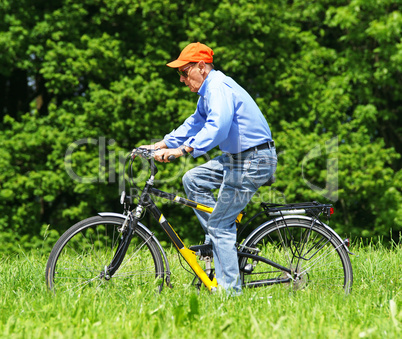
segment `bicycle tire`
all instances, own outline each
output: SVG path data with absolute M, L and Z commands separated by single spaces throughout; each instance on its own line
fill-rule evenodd
M 163 286 L 164 270 L 163 260 L 159 249 L 151 234 L 146 232 L 140 227 L 136 228 L 127 252 L 118 270 L 110 278 L 105 272 L 115 253 L 122 234 L 118 231 L 124 220 L 120 218 L 96 216 L 79 222 L 68 229 L 58 240 L 50 253 L 46 268 L 46 282 L 49 289 L 56 292 L 77 291 L 90 287 L 97 288 L 113 285 L 124 289 L 140 288 L 146 285 L 153 285 L 160 292 Z
M 256 249 L 254 253 L 262 257 L 266 258 L 291 270 L 291 274 L 254 258 L 240 257 L 239 262 L 243 286 L 252 287 L 277 284 L 287 279 L 291 281 L 280 284 L 290 286 L 294 290 L 310 288 L 323 288 L 327 290 L 343 290 L 346 294 L 350 293 L 353 281 L 353 273 L 349 255 L 339 238 L 320 223 L 309 219 L 294 217 L 295 218 L 280 219 L 261 226 L 260 230 L 251 235 L 244 243 L 243 251 L 254 252 L 248 248 Z

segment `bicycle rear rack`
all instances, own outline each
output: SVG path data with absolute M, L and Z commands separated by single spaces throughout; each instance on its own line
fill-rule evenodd
M 334 210 L 331 204 L 323 204 L 316 201 L 309 202 L 286 204 L 279 204 L 265 203 L 261 203 L 261 207 L 265 210 L 263 211 L 270 216 L 294 215 L 297 214 L 305 214 L 317 218 L 323 213 L 329 219 Z

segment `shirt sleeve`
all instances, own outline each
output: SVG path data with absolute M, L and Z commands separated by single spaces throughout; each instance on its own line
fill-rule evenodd
M 197 109 L 190 117 L 186 119 L 184 123 L 179 127 L 168 134 L 164 135 L 164 142 L 168 148 L 177 148 L 182 145 L 192 136 L 196 135 L 201 129 L 205 123 L 205 117 L 203 117 Z
M 184 143 L 184 145 L 191 147 L 195 150 L 191 153 L 195 158 L 204 154 L 219 144 L 227 138 L 233 122 L 234 114 L 234 105 L 230 88 L 226 83 L 221 86 L 209 89 L 204 98 L 200 100 L 197 106 L 197 111 L 204 111 L 206 116 L 204 125 L 200 129 L 195 135 L 189 137 Z

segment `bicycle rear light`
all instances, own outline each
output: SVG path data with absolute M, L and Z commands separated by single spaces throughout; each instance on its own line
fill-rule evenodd
M 329 206 L 326 206 L 324 210 L 323 211 L 325 216 L 329 219 L 330 219 L 330 218 L 334 212 L 334 208 Z

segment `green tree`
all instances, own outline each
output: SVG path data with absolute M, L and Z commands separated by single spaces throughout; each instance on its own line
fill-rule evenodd
M 395 237 L 402 230 L 401 117 L 401 68 L 402 54 L 400 1 L 378 0 L 255 1 L 105 0 L 59 0 L 50 2 L 41 0 L 3 0 L 0 4 L 0 161 L 0 231 L 1 251 L 9 252 L 43 245 L 43 237 L 47 236 L 51 242 L 71 224 L 104 210 L 121 211 L 118 203 L 121 156 L 137 145 L 159 138 L 177 126 L 194 110 L 197 97 L 181 85 L 175 72 L 165 66 L 189 42 L 202 41 L 215 49 L 215 66 L 244 86 L 256 100 L 270 124 L 278 148 L 279 158 L 276 184 L 270 189 L 262 187 L 248 210 L 256 212 L 260 199 L 281 202 L 316 200 L 334 203 L 336 211 L 331 225 L 343 234 L 355 236 L 389 236 L 391 228 Z M 178 228 L 178 232 L 196 242 L 202 230 L 191 210 L 172 207 L 166 214 Z M 182 192 L 180 177 L 184 171 L 205 159 L 189 160 L 160 166 L 160 178 L 174 176 L 172 180 L 159 183 L 161 189 Z M 145 222 L 155 224 L 148 216 Z

